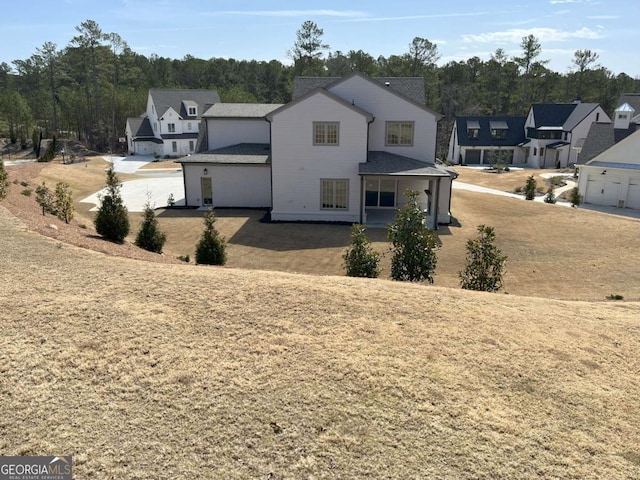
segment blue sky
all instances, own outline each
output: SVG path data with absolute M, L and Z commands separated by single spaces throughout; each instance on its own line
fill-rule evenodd
M 542 45 L 542 59 L 550 59 L 549 68 L 559 72 L 568 72 L 575 49 L 590 49 L 600 53 L 599 63 L 616 73 L 625 72 L 633 77 L 640 76 L 640 64 L 637 46 L 640 42 L 640 0 L 545 0 L 508 2 L 495 0 L 470 1 L 454 0 L 436 2 L 421 0 L 368 1 L 361 0 L 309 2 L 285 0 L 263 1 L 199 0 L 23 0 L 3 3 L 0 16 L 0 62 L 27 58 L 46 41 L 52 41 L 63 49 L 75 34 L 75 27 L 87 19 L 96 20 L 104 32 L 116 32 L 137 52 L 148 56 L 153 53 L 170 58 L 181 58 L 188 54 L 201 58 L 222 57 L 226 58 L 287 61 L 287 51 L 295 42 L 295 32 L 305 20 L 312 20 L 324 29 L 324 39 L 332 51 L 364 50 L 374 56 L 405 53 L 413 37 L 420 36 L 437 44 L 441 57 L 439 65 L 451 60 L 466 60 L 474 55 L 486 60 L 498 48 L 502 48 L 511 56 L 518 55 L 521 38 L 531 33 L 538 37 Z

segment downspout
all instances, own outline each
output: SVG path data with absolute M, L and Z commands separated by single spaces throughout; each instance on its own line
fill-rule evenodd
M 273 195 L 273 154 L 272 131 L 272 123 L 265 115 L 264 119 L 268 122 L 269 126 L 269 149 L 271 158 L 270 171 L 270 194 L 271 198 L 270 205 L 269 217 L 271 220 L 271 213 L 273 209 L 274 202 Z
M 361 226 L 364 222 L 364 216 L 366 207 L 366 203 L 364 199 L 365 191 L 365 179 L 363 175 L 359 175 L 361 176 L 360 206 L 360 218 L 359 218 Z M 365 163 L 368 163 L 369 157 L 369 149 L 370 127 L 371 123 L 375 122 L 375 117 L 371 117 L 373 118 L 367 122 L 366 148 L 366 156 Z
M 185 206 L 189 206 L 188 201 L 187 189 L 186 180 L 186 173 L 185 164 L 183 163 L 181 163 L 182 170 L 183 176 L 183 184 L 185 195 Z
M 434 230 L 438 230 L 438 217 L 439 203 L 440 189 L 440 185 L 441 177 L 437 177 L 435 190 L 434 209 Z

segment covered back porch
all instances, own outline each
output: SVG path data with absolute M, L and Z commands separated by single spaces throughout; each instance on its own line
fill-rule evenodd
M 455 173 L 440 166 L 385 152 L 369 152 L 368 162 L 360 164 L 361 188 L 361 222 L 372 228 L 384 228 L 395 220 L 395 211 L 406 203 L 405 191 L 409 189 L 419 191 L 418 201 L 424 213 L 426 225 L 430 228 L 437 229 L 439 224 L 450 222 L 450 206 L 451 182 Z

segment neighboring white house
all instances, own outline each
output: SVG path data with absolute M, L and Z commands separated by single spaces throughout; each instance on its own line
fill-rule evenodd
M 212 105 L 221 102 L 217 92 L 208 90 L 166 89 L 161 90 L 153 89 L 148 92 L 147 107 L 145 113 L 138 117 L 128 117 L 126 127 L 126 136 L 128 149 L 131 154 L 156 154 L 161 156 L 178 157 L 195 152 L 200 122 L 203 112 Z
M 614 121 L 609 123 L 594 123 L 590 130 L 579 158 L 581 163 L 578 189 L 585 203 L 623 208 L 640 209 L 640 145 L 640 94 L 622 94 L 614 115 Z
M 535 104 L 531 106 L 522 127 L 521 117 L 460 117 L 456 120 L 450 141 L 448 161 L 454 164 L 491 164 L 497 151 L 506 150 L 511 163 L 528 165 L 534 168 L 563 168 L 577 163 L 578 155 L 593 122 L 610 121 L 606 113 L 598 104 L 576 102 L 561 104 Z M 518 132 L 517 128 L 523 128 L 523 132 Z
M 294 100 L 286 105 L 216 104 L 205 112 L 197 154 L 177 160 L 183 167 L 187 205 L 270 207 L 272 221 L 331 221 L 373 223 L 383 218 L 392 221 L 394 210 L 405 202 L 403 192 L 409 188 L 420 191 L 419 199 L 432 228 L 451 221 L 450 210 L 451 183 L 456 174 L 435 163 L 435 145 L 437 125 L 440 115 L 424 106 L 424 84 L 422 78 L 370 78 L 358 72 L 340 79 L 300 77 L 294 80 Z

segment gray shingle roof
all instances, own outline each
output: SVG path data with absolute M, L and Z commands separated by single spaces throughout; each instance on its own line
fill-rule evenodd
M 372 79 L 384 85 L 389 84 L 388 87 L 422 105 L 425 104 L 424 77 L 369 77 Z M 317 88 L 326 88 L 336 81 L 340 81 L 343 77 L 294 77 L 292 97 L 294 99 L 303 95 Z
M 578 103 L 567 119 L 563 125 L 563 131 L 571 131 L 586 117 L 594 110 L 600 105 L 596 103 Z
M 135 140 L 140 138 L 155 137 L 149 120 L 147 117 L 142 118 L 140 117 L 129 117 L 127 120 L 131 128 L 134 142 Z
M 446 169 L 438 165 L 383 151 L 369 151 L 367 162 L 359 164 L 359 175 L 386 175 L 409 176 L 426 176 L 447 177 L 452 176 Z
M 232 118 L 261 118 L 276 109 L 282 106 L 282 104 L 261 104 L 239 103 L 217 103 L 210 107 L 203 115 L 203 117 Z
M 177 159 L 175 163 L 199 163 L 222 164 L 269 164 L 271 161 L 271 152 L 268 144 L 260 144 L 244 143 L 231 146 L 225 147 L 188 156 Z
M 346 107 L 360 114 L 370 121 L 374 118 L 372 114 L 357 106 L 349 102 L 329 91 L 321 88 L 319 88 L 306 93 L 304 96 L 297 98 L 286 104 L 285 104 L 269 113 L 265 117 L 270 121 L 276 115 L 285 110 L 295 105 L 316 94 L 321 94 Z
M 220 98 L 217 92 L 212 90 L 190 89 L 151 89 L 149 91 L 159 118 L 164 114 L 169 107 L 173 108 L 182 118 L 194 118 L 199 119 L 202 115 L 208 106 L 220 102 Z M 188 116 L 185 106 L 184 101 L 191 101 L 197 103 L 197 116 Z
M 636 113 L 640 112 L 640 93 L 622 93 L 619 98 L 617 106 L 619 106 L 625 103 L 629 104 L 636 112 Z
M 578 163 L 583 164 L 587 163 L 598 155 L 636 131 L 640 127 L 632 122 L 628 129 L 613 129 L 613 123 L 592 123 L 581 151 L 578 157 Z

